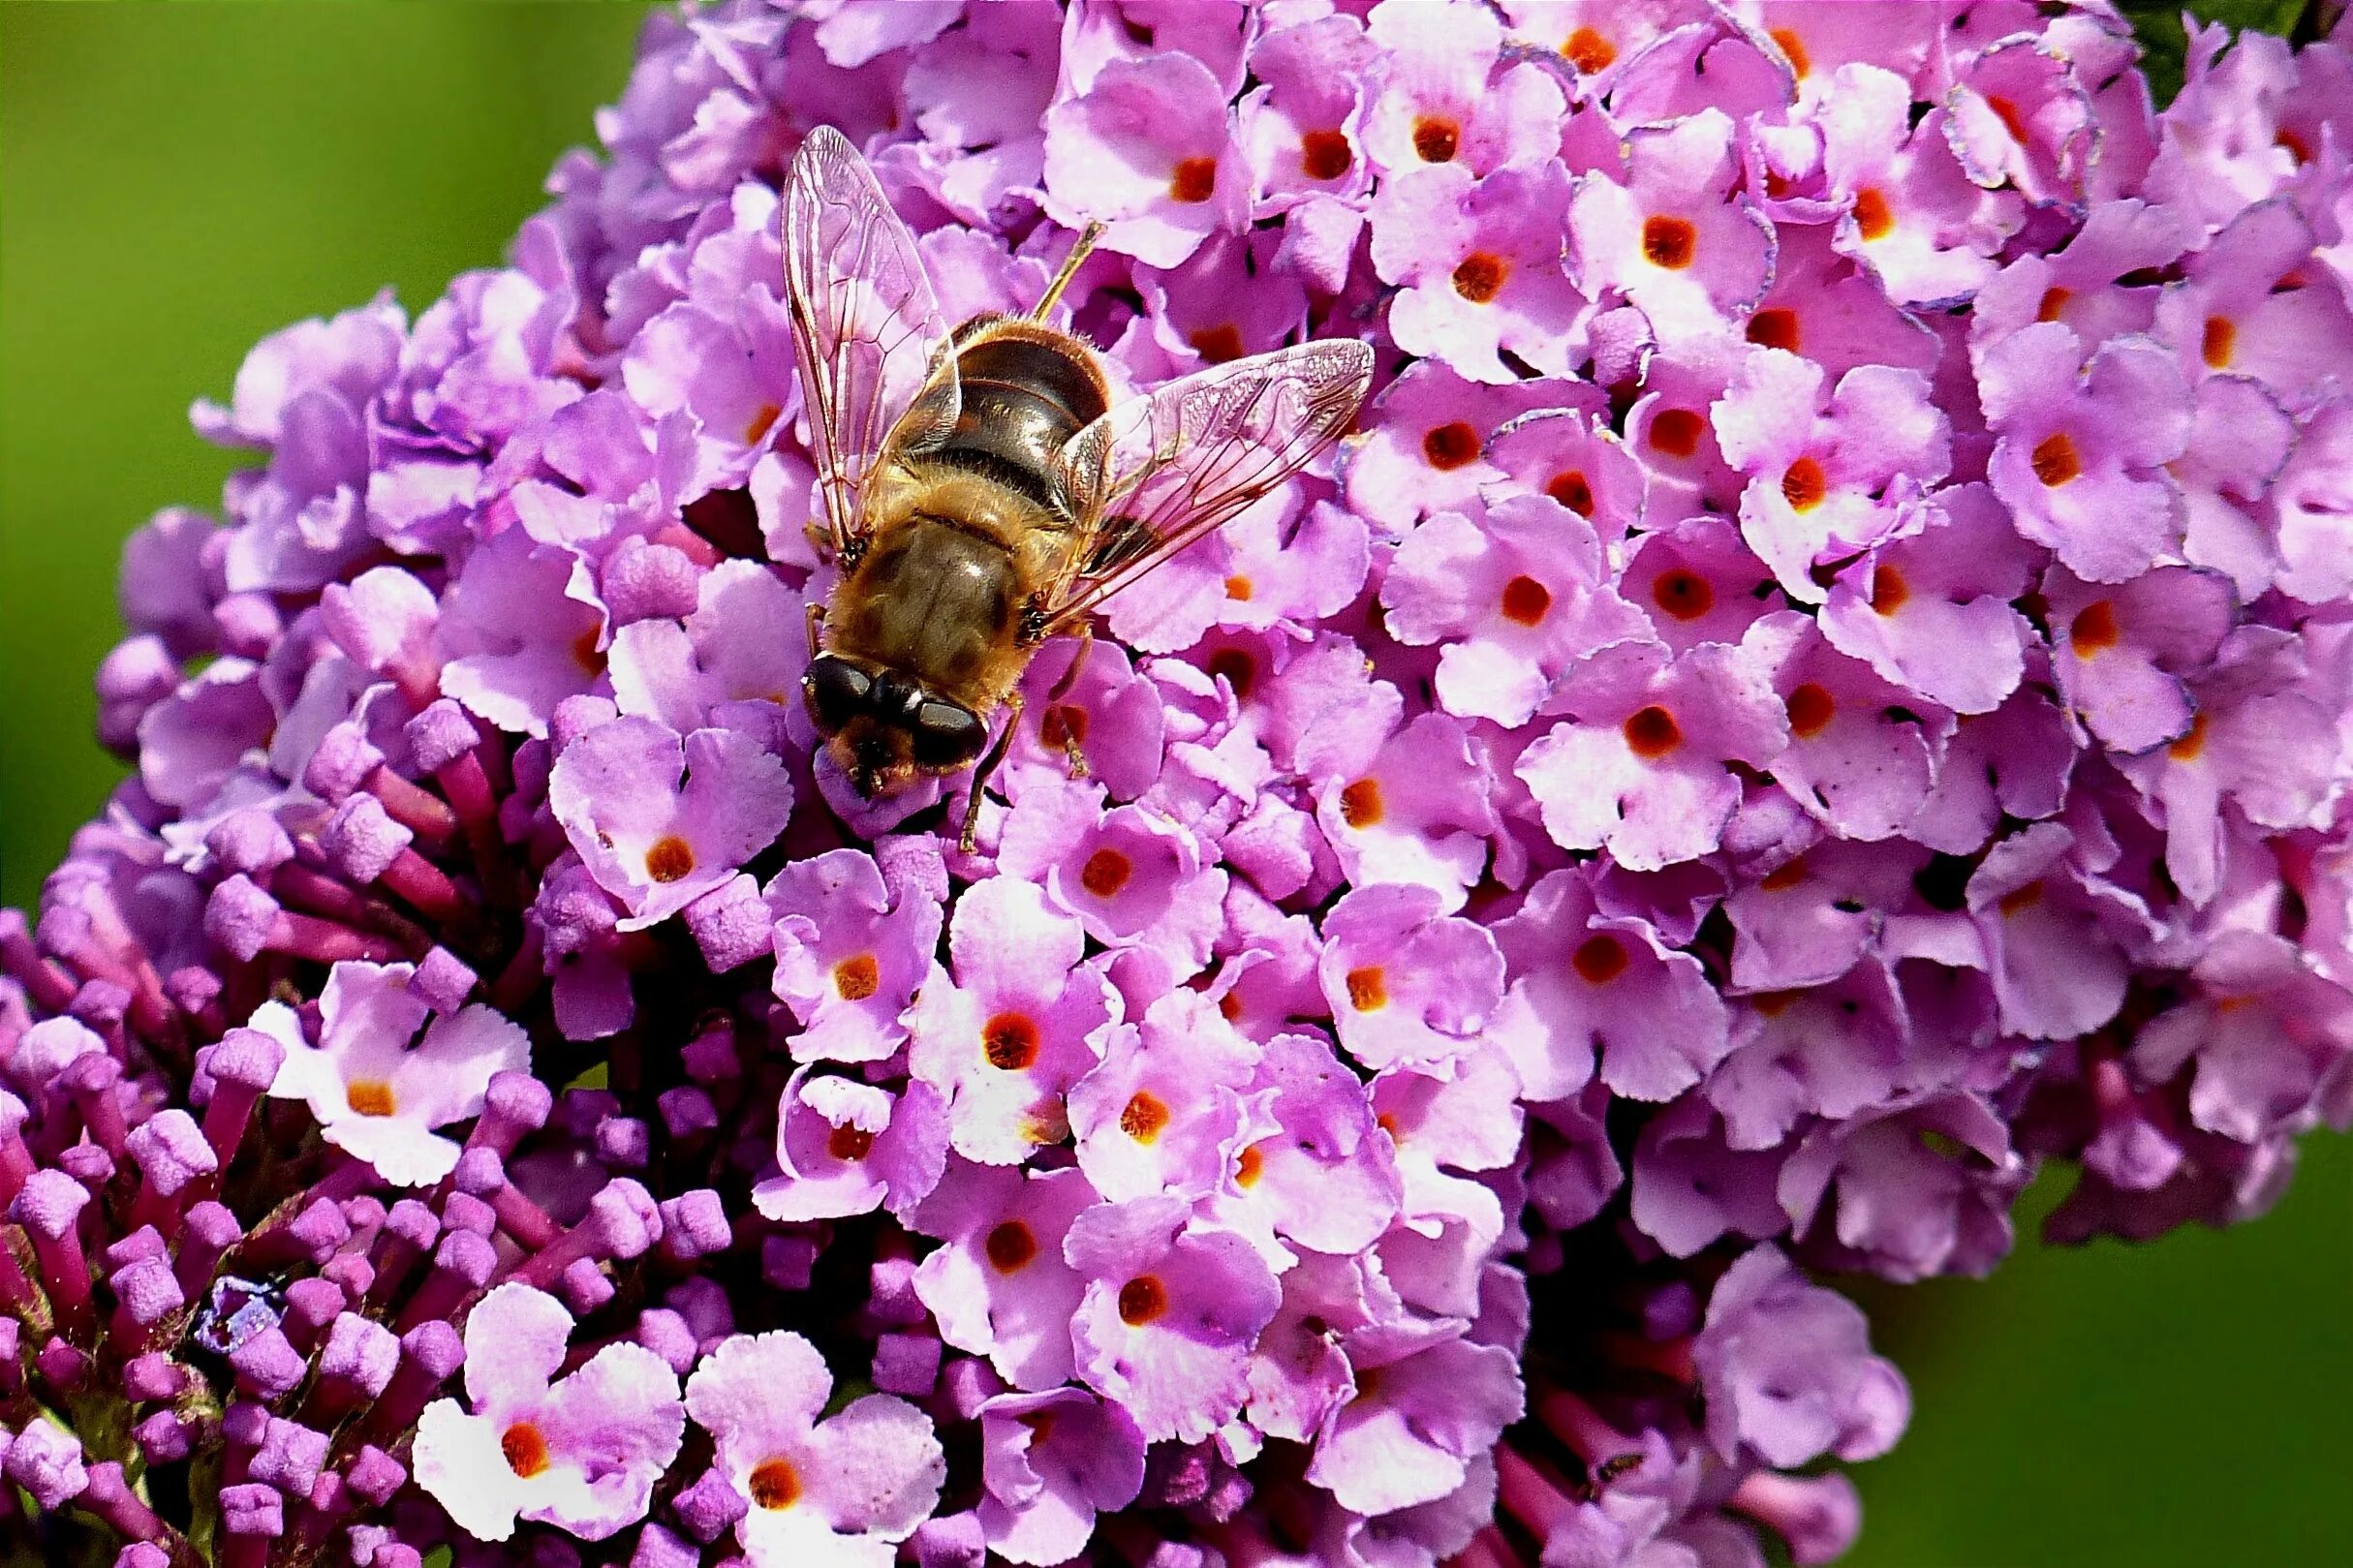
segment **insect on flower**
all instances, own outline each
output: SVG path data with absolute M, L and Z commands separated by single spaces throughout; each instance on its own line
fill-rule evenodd
M 1040 642 L 1065 630 L 1091 637 L 1091 610 L 1282 484 L 1339 436 L 1367 393 L 1374 354 L 1361 341 L 1313 341 L 1210 368 L 1114 408 L 1093 349 L 1044 320 L 1095 241 L 1090 228 L 1028 317 L 978 316 L 948 331 L 910 233 L 889 207 L 868 165 L 837 130 L 820 126 L 798 150 L 785 190 L 784 245 L 788 298 L 829 533 L 819 534 L 841 576 L 826 604 L 812 607 L 804 698 L 834 760 L 868 798 L 977 763 L 964 817 L 963 844 L 970 849 L 982 789 L 1021 718 L 1018 681 Z M 991 744 L 988 723 L 1002 708 L 1007 714 Z

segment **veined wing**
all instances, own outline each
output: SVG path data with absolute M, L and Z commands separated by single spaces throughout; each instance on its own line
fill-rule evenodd
M 838 129 L 821 125 L 808 134 L 794 159 L 785 188 L 782 242 L 789 310 L 819 477 L 837 556 L 857 537 L 859 486 L 882 453 L 892 428 L 920 393 L 944 381 L 947 418 L 952 422 L 957 392 L 946 325 L 910 232 L 891 209 L 867 163 Z
M 1060 459 L 1062 477 L 1085 520 L 1069 571 L 1046 596 L 1044 631 L 1060 630 L 1208 534 L 1287 479 L 1345 431 L 1367 394 L 1375 358 L 1369 346 L 1353 340 L 1317 340 L 1204 370 L 1112 410 L 1072 437 Z

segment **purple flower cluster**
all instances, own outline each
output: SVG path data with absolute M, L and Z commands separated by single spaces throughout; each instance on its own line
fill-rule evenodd
M 387 299 L 265 340 L 197 428 L 256 454 L 213 517 L 167 511 L 126 548 L 123 641 L 99 672 L 103 738 L 137 765 L 24 916 L 0 919 L 0 1529 L 122 1568 L 534 1564 L 800 1564 L 1742 1568 L 1838 1556 L 1859 1524 L 1845 1461 L 1894 1443 L 1908 1397 L 1853 1306 L 1803 1272 L 1982 1273 L 2010 1245 L 2010 1203 L 2043 1159 L 2080 1162 L 2057 1233 L 2141 1235 L 2259 1213 L 2285 1184 L 2299 1132 L 2353 1118 L 2353 54 L 2200 33 L 2179 102 L 2155 113 L 2127 31 L 2105 5 L 1097 0 L 1072 5 L 740 1 L 654 18 L 599 158 L 568 157 L 505 268 L 464 275 L 413 322 Z M 806 608 L 827 594 L 779 251 L 779 180 L 802 136 L 841 125 L 911 224 L 949 319 L 1030 307 L 1081 222 L 1107 226 L 1067 300 L 1124 388 L 1318 334 L 1372 342 L 1382 386 L 1338 453 L 1110 604 L 1111 643 L 1047 645 L 972 854 L 956 845 L 966 779 L 867 803 L 820 759 L 800 698 Z

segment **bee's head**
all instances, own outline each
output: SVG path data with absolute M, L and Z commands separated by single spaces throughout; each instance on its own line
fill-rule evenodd
M 823 653 L 813 661 L 803 680 L 804 698 L 816 726 L 840 766 L 860 794 L 872 799 L 903 787 L 918 775 L 948 773 L 976 760 L 987 742 L 986 726 L 972 710 L 894 669 L 872 672 L 838 656 Z

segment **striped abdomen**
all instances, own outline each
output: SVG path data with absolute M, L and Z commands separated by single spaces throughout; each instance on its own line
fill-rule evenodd
M 1056 456 L 1072 435 L 1105 412 L 1108 394 L 1099 371 L 1084 357 L 1085 349 L 1061 334 L 1018 321 L 982 319 L 967 324 L 968 339 L 957 349 L 957 368 L 962 397 L 958 419 L 944 441 L 924 455 L 1007 484 L 1039 505 L 1051 505 L 1054 493 L 1049 478 Z

